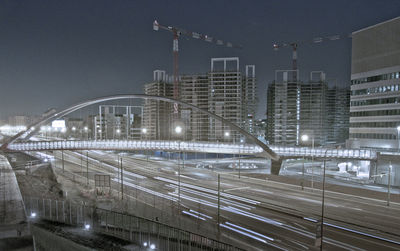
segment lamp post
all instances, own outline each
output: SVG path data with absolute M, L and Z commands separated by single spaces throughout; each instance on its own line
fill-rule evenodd
M 118 140 L 119 138 L 120 140 L 121 129 L 119 128 L 117 128 L 115 132 L 116 132 Z
M 388 177 L 388 195 L 387 202 L 387 206 L 390 206 L 390 191 L 391 179 L 391 175 L 392 167 L 391 162 L 389 166 Z
M 314 133 L 312 133 L 311 136 L 312 144 L 311 153 L 312 163 L 311 167 L 312 171 L 311 184 L 311 188 L 313 192 L 314 182 L 314 169 L 313 165 L 314 155 Z M 301 139 L 303 140 L 301 141 L 307 142 L 309 140 L 309 136 L 307 134 L 303 134 L 305 135 L 302 135 Z M 304 167 L 303 169 L 303 177 L 304 175 Z
M 146 138 L 147 130 L 147 128 L 142 128 L 141 131 L 142 135 L 145 135 L 142 137 Z M 148 163 L 149 158 L 148 157 L 148 153 L 146 150 L 146 159 Z
M 384 176 L 388 176 L 388 187 L 387 192 L 388 190 L 387 195 L 387 206 L 390 206 L 390 196 L 391 184 L 391 180 L 392 164 L 390 160 L 389 164 L 388 171 L 387 173 L 381 173 L 376 175 L 372 175 L 372 177 L 378 177 L 382 178 Z
M 320 249 L 321 251 L 324 249 L 322 248 L 323 242 L 323 234 L 324 216 L 324 210 L 325 192 L 325 184 L 326 166 L 326 159 L 327 151 L 330 149 L 326 149 L 324 155 L 324 160 L 323 177 L 323 183 L 322 200 L 322 206 L 321 219 L 320 232 L 320 236 L 318 236 L 318 232 L 316 237 L 316 239 L 320 238 L 321 240 L 320 245 Z M 317 226 L 318 228 L 318 225 Z
M 86 134 L 86 140 L 88 140 L 88 127 L 86 126 L 85 125 L 84 130 Z
M 305 155 L 303 155 L 302 171 L 302 176 L 301 187 L 303 191 L 304 189 L 304 179 L 305 163 Z M 301 138 L 301 139 L 303 142 L 307 142 L 309 139 L 308 135 L 304 134 L 306 135 L 302 135 Z
M 229 131 L 225 131 L 224 133 L 224 137 L 227 138 L 231 137 L 230 136 L 230 132 Z
M 398 147 L 398 152 L 400 152 L 400 125 L 398 126 L 397 127 L 397 133 Z
M 181 206 L 181 194 L 180 196 L 181 190 L 181 184 L 180 180 L 181 172 L 180 164 L 178 161 L 178 204 L 179 202 L 178 206 L 179 214 L 181 213 L 180 204 Z M 180 135 L 183 131 L 183 130 L 182 126 L 178 126 L 180 125 L 176 126 L 174 130 L 177 135 L 180 136 Z M 180 157 L 182 153 L 181 146 L 181 142 L 179 142 L 179 155 Z M 180 215 L 179 218 L 179 227 L 181 224 Z M 183 160 L 182 158 L 182 163 L 184 164 Z
M 240 139 L 239 152 L 239 160 L 238 158 L 239 166 L 239 170 L 238 172 L 239 178 L 240 180 L 241 166 L 241 153 L 240 149 L 241 151 L 242 144 L 244 140 L 242 139 Z

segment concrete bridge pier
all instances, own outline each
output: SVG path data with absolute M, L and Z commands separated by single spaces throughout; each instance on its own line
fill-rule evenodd
M 284 158 L 278 158 L 280 159 L 276 160 L 271 159 L 271 174 L 275 175 L 279 175 L 280 170 L 282 165 L 283 159 Z

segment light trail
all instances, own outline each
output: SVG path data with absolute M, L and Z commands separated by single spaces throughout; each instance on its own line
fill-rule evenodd
M 262 242 L 266 244 L 268 244 L 266 243 L 268 242 L 263 239 L 257 237 L 250 234 L 237 229 L 233 228 L 222 223 L 220 223 L 220 227 L 221 226 L 228 229 L 241 234 L 251 238 Z
M 242 197 L 230 194 L 221 192 L 220 195 L 224 197 L 233 199 L 248 203 L 255 205 L 260 204 L 260 202 Z M 180 182 L 180 185 L 186 187 L 214 194 L 218 194 L 218 191 L 202 187 Z M 165 182 L 175 184 L 175 185 L 179 185 L 179 183 L 177 181 L 161 177 L 154 177 L 154 179 L 160 180 Z
M 200 216 L 199 216 L 187 211 L 182 211 L 182 213 L 186 214 L 191 216 L 202 220 L 205 221 L 206 219 Z
M 209 219 L 212 219 L 212 217 L 202 213 L 198 212 L 194 210 L 190 209 L 189 211 L 196 214 L 200 215 Z
M 274 239 L 270 237 L 264 235 L 257 232 L 255 232 L 246 228 L 239 226 L 229 222 L 225 222 L 226 224 L 248 232 L 252 234 L 256 235 L 271 241 L 274 241 Z
M 92 161 L 99 163 L 104 166 L 106 166 L 116 172 L 120 172 L 120 169 L 115 167 L 114 166 L 104 162 L 105 161 L 98 160 L 88 156 L 82 154 L 78 152 L 71 152 L 82 157 L 90 159 Z M 129 175 L 140 179 L 146 179 L 147 177 L 141 175 L 125 170 L 123 170 L 123 174 L 125 175 Z
M 164 198 L 175 202 L 179 200 L 175 198 L 174 197 L 163 194 L 149 189 L 144 187 L 139 186 L 127 181 L 126 182 L 124 177 L 124 185 L 135 188 L 144 192 Z M 117 178 L 113 178 L 112 180 L 120 184 L 120 183 Z
M 370 237 L 376 239 L 377 239 L 388 242 L 398 245 L 400 245 L 400 242 L 393 240 L 378 236 L 355 230 L 339 226 L 325 222 L 324 221 L 324 225 L 325 225 L 340 229 L 354 233 L 365 236 Z
M 193 190 L 183 187 L 181 187 L 180 190 L 188 193 L 197 195 L 203 197 L 213 200 L 217 201 L 218 199 L 218 197 L 214 195 L 210 195 L 206 193 Z M 233 205 L 245 209 L 249 210 L 254 209 L 254 207 L 248 206 L 239 202 L 232 201 L 228 199 L 222 198 L 221 197 L 220 201 L 226 203 L 224 204 Z M 166 186 L 171 188 L 178 189 L 178 186 L 170 184 Z

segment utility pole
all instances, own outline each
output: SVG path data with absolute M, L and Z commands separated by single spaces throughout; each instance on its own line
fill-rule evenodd
M 81 174 L 79 175 L 83 175 L 83 149 L 80 153 L 81 167 Z
M 124 193 L 123 188 L 123 169 L 122 156 L 120 159 L 121 176 L 121 199 L 123 200 Z
M 322 251 L 323 249 L 323 241 L 324 217 L 324 210 L 325 192 L 325 185 L 326 167 L 326 155 L 327 149 L 325 152 L 324 161 L 323 178 L 323 183 L 322 200 L 322 208 L 321 217 L 320 234 L 320 241 L 321 239 L 320 246 L 320 250 Z M 317 237 L 318 239 L 318 236 Z
M 179 202 L 178 206 L 179 214 L 178 213 L 179 221 L 179 228 L 181 225 L 181 190 L 180 192 L 181 188 L 181 182 L 180 178 L 181 174 L 181 169 L 180 164 L 178 159 L 178 204 Z M 181 152 L 178 152 L 179 156 L 180 156 Z
M 117 182 L 120 183 L 120 169 L 119 171 L 120 167 L 120 160 L 118 155 L 117 162 Z M 120 195 L 120 191 L 118 191 L 118 199 Z M 118 190 L 118 185 L 117 188 Z
M 218 174 L 218 204 L 217 217 L 217 221 L 218 227 L 217 225 L 218 233 L 218 241 L 220 237 L 220 174 Z
M 238 162 L 239 164 L 238 175 L 239 180 L 241 176 L 241 157 L 240 152 L 241 144 L 240 142 L 239 149 L 239 161 Z
M 88 154 L 88 150 L 86 153 L 86 162 L 87 176 L 87 186 L 89 186 L 89 176 L 88 171 L 89 167 Z
M 391 178 L 391 173 L 392 165 L 390 160 L 390 162 L 388 174 L 388 189 L 387 202 L 387 206 L 390 206 L 390 194 Z
M 64 174 L 64 155 L 63 150 L 61 150 L 62 154 L 62 168 Z
M 305 165 L 305 157 L 303 154 L 302 169 L 302 178 L 301 185 L 301 189 L 304 190 L 304 179 Z

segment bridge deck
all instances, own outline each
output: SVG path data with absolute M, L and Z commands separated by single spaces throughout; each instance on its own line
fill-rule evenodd
M 221 142 L 205 142 L 183 141 L 155 140 L 96 140 L 92 141 L 88 140 L 60 140 L 56 141 L 39 141 L 8 144 L 8 150 L 23 151 L 68 150 L 83 150 L 87 149 L 96 150 L 155 150 L 177 152 L 191 152 L 214 153 L 244 155 L 252 155 L 268 157 L 269 156 L 260 146 L 252 144 L 233 143 Z M 322 158 L 326 157 L 331 158 L 345 159 L 376 160 L 378 155 L 375 150 L 359 149 L 342 149 L 301 147 L 293 146 L 282 146 L 268 145 L 273 152 L 282 157 L 309 157 Z

